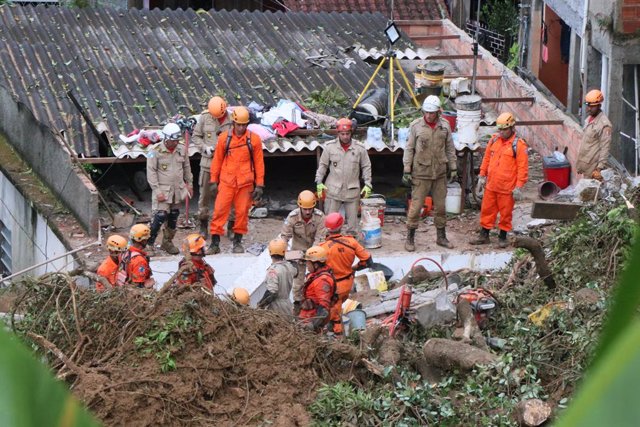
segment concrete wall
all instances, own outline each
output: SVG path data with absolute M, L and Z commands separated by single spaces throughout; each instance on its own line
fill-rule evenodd
M 68 251 L 58 236 L 54 233 L 45 220 L 37 211 L 31 202 L 23 196 L 5 175 L 0 171 L 0 219 L 11 232 L 11 272 L 13 273 L 64 253 Z M 48 272 L 71 270 L 77 266 L 73 256 L 67 256 L 27 273 L 29 275 L 40 275 Z
M 544 0 L 545 4 L 554 10 L 564 20 L 566 24 L 570 26 L 572 30 L 581 35 L 583 25 L 585 0 Z M 588 0 L 592 3 L 603 0 Z M 602 1 L 607 3 L 608 0 Z
M 76 171 L 72 164 L 70 155 L 48 127 L 37 121 L 30 110 L 23 104 L 15 101 L 7 89 L 0 85 L 0 130 L 20 155 L 78 219 L 90 235 L 98 235 L 98 193 L 92 182 L 84 175 Z

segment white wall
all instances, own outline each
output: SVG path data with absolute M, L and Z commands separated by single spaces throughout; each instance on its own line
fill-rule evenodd
M 11 272 L 13 273 L 69 251 L 49 227 L 46 220 L 37 211 L 31 202 L 24 197 L 4 174 L 0 172 L 0 219 L 11 232 Z M 34 270 L 27 274 L 37 276 L 49 272 L 75 269 L 75 262 L 72 256 L 67 256 Z

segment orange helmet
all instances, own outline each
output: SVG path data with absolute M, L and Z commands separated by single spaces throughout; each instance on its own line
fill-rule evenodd
M 512 113 L 508 112 L 506 112 L 499 115 L 496 121 L 496 126 L 497 124 L 498 129 L 506 129 L 512 127 L 516 124 L 516 122 L 515 118 Z
M 218 119 L 222 117 L 226 114 L 227 104 L 224 99 L 218 96 L 214 96 L 209 100 L 208 105 L 208 112 L 214 117 Z
M 234 288 L 232 291 L 231 295 L 231 299 L 237 303 L 241 305 L 248 305 L 250 301 L 250 297 L 249 293 L 246 289 L 242 288 Z
M 342 215 L 337 212 L 333 212 L 335 213 L 331 213 L 325 217 L 325 226 L 329 232 L 334 232 L 340 230 L 344 223 L 344 219 Z
M 297 203 L 299 207 L 307 209 L 315 207 L 317 202 L 316 195 L 312 192 L 308 190 L 304 190 L 299 194 L 298 198 Z
M 109 251 L 120 252 L 124 252 L 127 247 L 127 240 L 123 237 L 119 235 L 111 235 L 107 240 L 106 244 Z
M 305 260 L 315 262 L 326 262 L 327 258 L 327 252 L 325 248 L 321 246 L 312 246 L 306 251 L 305 256 Z
M 206 243 L 205 238 L 201 235 L 197 233 L 193 233 L 186 237 L 185 247 L 188 246 L 189 253 L 198 253 L 205 247 Z
M 338 132 L 347 131 L 351 131 L 353 126 L 353 124 L 351 120 L 347 118 L 342 118 L 337 121 L 337 123 L 336 128 Z
M 586 94 L 585 99 L 585 104 L 588 105 L 599 105 L 603 103 L 604 99 L 604 97 L 601 91 L 597 89 L 593 89 Z
M 145 224 L 135 224 L 130 230 L 130 238 L 132 241 L 139 242 L 144 241 L 149 239 L 151 235 L 151 231 L 149 227 Z
M 250 115 L 249 110 L 245 107 L 240 106 L 242 107 L 237 107 L 233 109 L 232 116 L 232 120 L 234 123 L 241 124 L 248 124 L 250 120 Z
M 279 256 L 284 256 L 287 248 L 287 243 L 283 240 L 279 238 L 270 241 L 268 245 L 269 254 L 272 256 L 276 255 Z

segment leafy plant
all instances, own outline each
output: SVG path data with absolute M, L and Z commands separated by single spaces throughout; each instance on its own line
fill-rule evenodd
M 514 35 L 518 32 L 519 23 L 518 19 L 519 15 L 519 11 L 512 0 L 489 0 L 483 3 L 481 11 L 481 18 L 486 22 L 489 29 L 498 33 L 506 35 Z
M 349 105 L 349 101 L 343 91 L 336 87 L 327 87 L 324 89 L 312 91 L 305 100 L 306 107 L 315 112 L 325 114 L 330 114 L 339 112 Z
M 519 65 L 519 44 L 518 42 L 514 42 L 510 48 L 509 51 L 509 55 L 508 59 L 507 64 L 506 64 L 508 68 L 513 70 L 514 69 Z

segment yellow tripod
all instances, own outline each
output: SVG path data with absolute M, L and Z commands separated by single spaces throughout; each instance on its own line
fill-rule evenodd
M 405 73 L 401 66 L 399 59 L 397 58 L 392 50 L 388 50 L 387 52 L 380 62 L 352 107 L 353 111 L 358 106 L 376 76 L 385 63 L 389 60 L 389 76 L 388 80 L 389 90 L 389 115 L 392 138 L 395 116 L 395 100 L 396 102 L 394 91 L 394 69 L 396 66 L 400 73 L 407 89 L 416 107 L 420 109 L 420 105 Z

